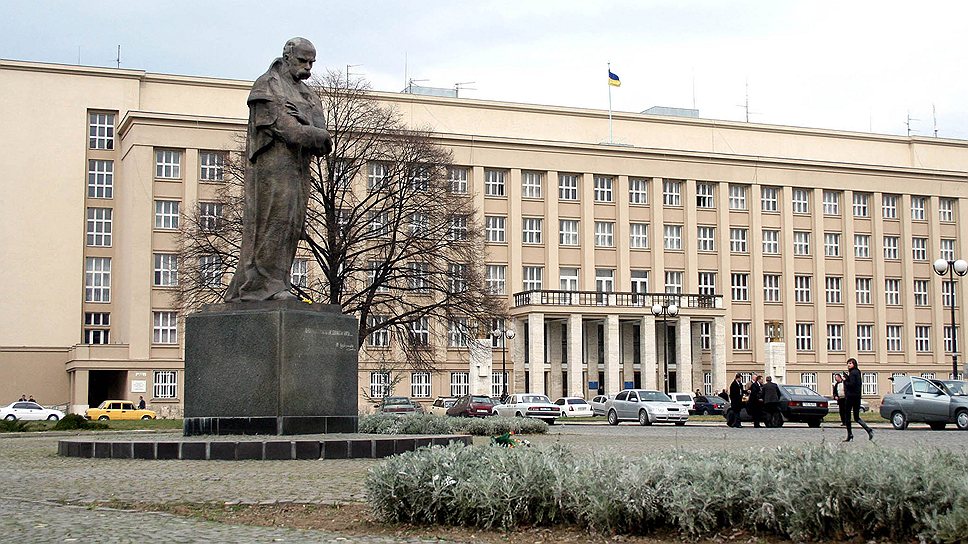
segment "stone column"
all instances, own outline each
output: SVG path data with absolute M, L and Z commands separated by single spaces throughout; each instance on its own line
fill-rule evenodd
M 705 394 L 704 385 L 704 371 L 702 363 L 701 329 L 699 322 L 693 321 L 691 325 L 691 342 L 693 369 L 692 375 L 693 377 L 693 390 L 698 389 Z
M 656 329 L 655 317 L 650 314 L 642 317 L 641 322 L 640 346 L 641 352 L 641 371 L 643 378 L 643 388 L 648 389 L 658 389 L 658 372 L 659 368 L 657 356 Z
M 591 321 L 587 323 L 583 323 L 583 327 L 586 341 L 587 351 L 585 354 L 586 362 L 587 381 L 599 382 L 599 387 L 604 389 L 605 384 L 600 382 L 599 378 L 600 364 L 598 352 L 598 340 L 599 334 L 598 329 L 598 325 L 596 321 Z M 597 390 L 588 392 L 592 395 L 598 395 Z
M 70 411 L 76 414 L 84 414 L 86 410 L 90 407 L 88 403 L 89 397 L 89 370 L 75 369 L 71 374 Z
M 568 383 L 567 388 L 569 396 L 585 397 L 586 380 L 583 379 L 583 335 L 582 318 L 581 314 L 570 314 L 568 318 L 568 333 L 567 337 L 568 345 L 567 353 L 568 361 Z
M 528 334 L 529 344 L 528 348 L 529 358 L 529 379 L 530 393 L 545 394 L 545 384 L 544 380 L 545 366 L 545 347 L 544 324 L 544 317 L 543 313 L 530 313 L 528 316 Z
M 678 324 L 676 328 L 677 346 L 677 391 L 690 392 L 694 391 L 693 384 L 693 370 L 691 332 L 691 317 L 679 315 Z
M 549 386 L 549 396 L 552 401 L 560 397 L 564 396 L 564 389 L 562 381 L 562 329 L 564 326 L 560 321 L 553 321 L 548 328 L 548 348 L 550 373 Z
M 715 317 L 711 325 L 710 330 L 711 363 L 712 385 L 714 391 L 719 391 L 727 387 L 729 381 L 726 370 L 726 326 L 724 317 Z
M 469 363 L 469 393 L 475 395 L 480 395 L 491 396 L 492 374 L 492 352 L 491 341 L 488 337 L 483 339 L 468 339 Z
M 509 394 L 525 392 L 525 339 L 523 323 L 517 319 L 509 319 L 508 329 L 515 330 L 515 337 L 509 342 L 507 347 L 508 351 L 507 355 L 510 359 L 509 363 L 513 370 L 513 376 L 510 377 L 508 386 Z
M 619 322 L 618 315 L 612 314 L 605 317 L 604 334 L 604 350 L 606 383 L 605 386 L 606 394 L 614 394 L 619 392 L 622 388 L 619 379 L 620 360 L 619 359 Z
M 786 346 L 785 342 L 767 342 L 765 345 L 765 360 L 764 371 L 766 375 L 772 376 L 777 383 L 787 383 L 785 379 L 786 371 Z
M 622 362 L 622 374 L 620 382 L 625 389 L 625 383 L 632 383 L 634 388 L 634 350 L 637 348 L 634 345 L 634 328 L 632 323 L 620 324 L 621 341 L 620 351 Z

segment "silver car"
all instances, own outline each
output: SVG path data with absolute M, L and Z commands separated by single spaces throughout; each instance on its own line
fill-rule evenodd
M 961 430 L 968 430 L 968 382 L 956 380 L 938 380 L 901 376 L 894 378 L 894 392 L 885 396 L 880 407 L 880 415 L 891 422 L 895 429 L 904 430 L 910 422 L 926 422 L 933 430 L 942 430 L 949 423 L 953 423 Z
M 628 389 L 620 392 L 612 399 L 608 400 L 604 405 L 609 425 L 616 425 L 621 421 L 637 421 L 644 426 L 659 422 L 672 422 L 679 426 L 685 425 L 688 419 L 688 409 L 672 400 L 669 396 L 662 392 L 654 390 Z

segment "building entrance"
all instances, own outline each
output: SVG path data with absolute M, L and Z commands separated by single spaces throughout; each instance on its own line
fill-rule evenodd
M 127 371 L 121 370 L 92 370 L 89 372 L 88 395 L 88 402 L 89 406 L 94 407 L 98 406 L 102 401 L 112 399 L 125 399 L 125 386 L 127 379 Z

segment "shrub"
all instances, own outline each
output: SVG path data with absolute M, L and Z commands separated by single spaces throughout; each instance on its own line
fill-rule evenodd
M 967 456 L 944 452 L 900 452 L 883 450 L 862 459 L 848 451 L 819 446 L 800 449 L 779 448 L 760 452 L 660 452 L 630 459 L 590 455 L 574 455 L 562 446 L 509 449 L 485 446 L 469 447 L 453 445 L 424 449 L 394 457 L 369 472 L 366 485 L 368 500 L 379 518 L 392 522 L 443 524 L 488 528 L 569 523 L 603 533 L 649 534 L 659 530 L 675 530 L 690 538 L 738 527 L 796 540 L 837 539 L 851 538 L 959 542 L 968 531 L 968 478 L 963 469 Z
M 30 430 L 28 422 L 20 420 L 14 420 L 2 419 L 0 422 L 0 432 L 26 432 Z
M 425 414 L 394 415 L 390 414 L 374 414 L 372 415 L 361 415 L 359 421 L 359 433 L 371 434 L 470 434 L 480 436 L 490 436 L 512 432 L 516 434 L 539 434 L 548 432 L 548 425 L 543 421 L 526 418 L 493 417 L 483 418 L 463 418 Z
M 53 426 L 53 430 L 77 430 L 81 429 L 86 430 L 94 430 L 107 429 L 108 425 L 100 422 L 87 420 L 85 417 L 77 414 L 67 414 Z

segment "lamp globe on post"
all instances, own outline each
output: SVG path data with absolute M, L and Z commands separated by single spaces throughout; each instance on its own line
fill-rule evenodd
M 957 379 L 958 371 L 958 355 L 956 325 L 954 275 L 963 276 L 968 272 L 968 261 L 961 259 L 951 261 L 942 258 L 934 261 L 933 266 L 936 273 L 940 276 L 948 275 L 951 286 L 951 321 L 952 371 L 952 379 Z

